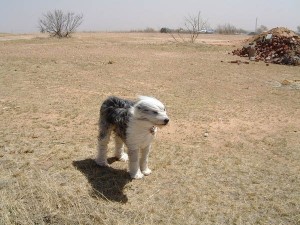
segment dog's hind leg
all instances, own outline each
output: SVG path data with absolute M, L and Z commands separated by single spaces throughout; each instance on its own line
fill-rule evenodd
M 116 135 L 115 138 L 115 157 L 119 159 L 118 160 L 126 162 L 127 160 L 128 162 L 128 157 L 127 153 L 124 152 L 124 144 L 122 140 L 119 136 Z
M 112 129 L 108 124 L 104 123 L 100 123 L 99 128 L 98 143 L 97 150 L 98 152 L 95 161 L 99 166 L 109 166 L 108 162 L 107 161 L 107 155 L 108 143 L 110 139 L 110 134 L 111 136 Z
M 148 158 L 150 150 L 151 145 L 147 146 L 146 148 L 142 149 L 141 150 L 140 167 L 141 172 L 145 175 L 147 176 L 148 174 L 149 176 L 152 171 L 148 168 Z

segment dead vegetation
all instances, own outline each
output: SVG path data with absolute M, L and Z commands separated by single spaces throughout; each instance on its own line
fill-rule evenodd
M 63 38 L 70 37 L 76 30 L 81 24 L 83 21 L 83 15 L 77 14 L 70 12 L 66 13 L 61 10 L 55 10 L 52 12 L 50 11 L 43 15 L 41 19 L 39 19 L 38 26 L 41 33 L 47 33 L 52 37 Z
M 290 85 L 276 85 L 284 80 L 299 80 L 300 67 L 290 67 L 272 64 L 267 67 L 261 62 L 239 65 L 219 62 L 237 60 L 238 57 L 227 54 L 237 42 L 237 36 L 199 36 L 197 45 L 177 45 L 169 42 L 169 37 L 162 34 L 123 34 L 89 33 L 76 35 L 70 39 L 35 38 L 23 40 L 0 40 L 0 224 L 299 224 L 300 192 L 299 187 L 300 133 L 299 90 Z M 131 181 L 126 171 L 127 165 L 110 158 L 111 169 L 100 169 L 92 160 L 96 152 L 97 121 L 100 102 L 111 94 L 134 99 L 139 94 L 154 95 L 166 103 L 171 122 L 169 126 L 159 131 L 149 161 L 154 174 L 139 181 Z

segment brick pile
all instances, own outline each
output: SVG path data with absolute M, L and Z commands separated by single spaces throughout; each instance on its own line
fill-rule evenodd
M 300 65 L 300 36 L 293 32 L 285 28 L 274 28 L 269 31 L 255 36 L 247 40 L 247 44 L 243 48 L 232 51 L 233 55 L 237 55 L 243 57 L 248 57 L 253 60 L 258 61 L 263 61 L 267 63 L 271 63 L 289 65 Z M 255 49 L 254 55 L 250 55 L 251 50 Z

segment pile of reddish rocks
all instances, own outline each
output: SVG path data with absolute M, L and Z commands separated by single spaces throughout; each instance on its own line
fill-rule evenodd
M 255 36 L 247 40 L 247 44 L 243 48 L 232 51 L 233 55 L 237 55 L 243 57 L 249 57 L 250 60 L 263 61 L 267 63 L 271 63 L 289 65 L 300 65 L 300 36 L 296 34 L 296 33 L 285 28 L 275 28 L 263 33 Z

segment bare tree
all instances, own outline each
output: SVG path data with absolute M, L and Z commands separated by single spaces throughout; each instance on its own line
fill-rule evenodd
M 189 16 L 185 18 L 185 26 L 187 30 L 190 35 L 190 42 L 193 43 L 194 43 L 196 39 L 197 39 L 200 32 L 207 24 L 207 21 L 205 21 L 200 17 L 201 12 L 199 11 L 197 16 L 193 16 L 189 15 Z
M 194 43 L 198 37 L 199 34 L 202 29 L 204 29 L 207 24 L 207 21 L 203 20 L 201 16 L 201 12 L 199 11 L 197 15 L 185 17 L 185 21 L 184 26 L 185 24 L 185 29 L 181 28 L 178 29 L 173 32 L 172 31 L 170 32 L 169 33 L 176 42 L 187 42 Z M 188 40 L 187 41 L 183 34 L 188 34 L 189 36 Z
M 300 26 L 297 26 L 297 31 L 300 35 Z
M 44 14 L 42 19 L 39 20 L 39 26 L 40 32 L 45 33 L 49 33 L 51 37 L 52 36 L 60 38 L 65 37 L 70 37 L 71 34 L 75 32 L 78 27 L 80 26 L 83 21 L 83 15 L 79 14 L 76 14 L 72 12 L 65 13 L 61 10 L 55 10 L 52 12 L 47 12 L 47 14 Z

